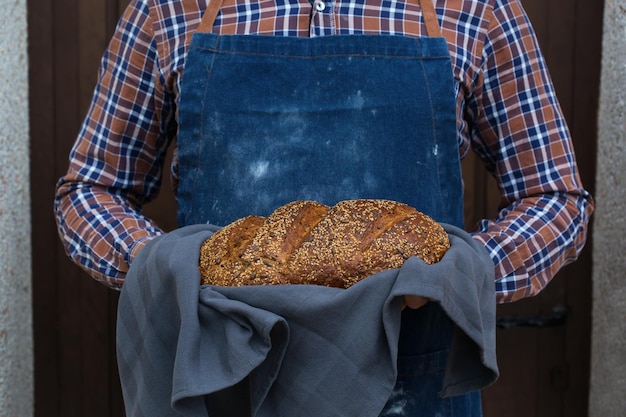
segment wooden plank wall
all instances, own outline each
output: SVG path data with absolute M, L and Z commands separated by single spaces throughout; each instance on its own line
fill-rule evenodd
M 498 350 L 501 378 L 495 386 L 486 390 L 483 397 L 486 416 L 583 416 L 587 416 L 590 356 L 592 266 L 591 243 L 590 239 L 578 262 L 565 268 L 539 296 L 509 305 L 498 306 L 498 317 L 552 315 L 556 307 L 567 310 L 567 318 L 564 325 L 543 328 L 525 327 L 498 330 Z M 593 195 L 596 158 L 597 116 L 600 72 L 603 1 L 565 0 L 521 0 L 535 29 L 553 79 L 561 105 L 571 131 L 583 183 Z M 497 202 L 497 197 L 488 192 L 485 204 L 469 204 L 480 211 L 479 207 L 487 209 Z M 476 178 L 473 191 L 480 196 L 481 181 Z M 466 194 L 471 200 L 471 188 Z
M 92 417 L 123 416 L 123 411 L 114 352 L 114 324 L 117 294 L 91 280 L 67 259 L 56 235 L 52 207 L 55 182 L 67 170 L 67 157 L 93 90 L 98 62 L 126 1 L 107 0 L 28 0 L 31 107 L 31 162 L 33 225 L 33 292 L 35 331 L 35 408 L 37 416 Z
M 117 293 L 93 281 L 67 259 L 56 235 L 52 207 L 55 182 L 66 170 L 68 153 L 90 100 L 100 56 L 128 0 L 28 0 L 29 23 L 32 210 L 33 216 L 33 300 L 35 328 L 35 416 L 58 417 L 119 417 L 124 414 L 116 366 L 114 344 Z M 500 315 L 549 313 L 555 305 L 563 305 L 571 309 L 566 326 L 543 329 L 521 328 L 498 331 L 498 341 L 502 379 L 485 393 L 485 415 L 490 416 L 546 416 L 583 417 L 586 413 L 589 367 L 591 250 L 589 245 L 577 265 L 566 269 L 539 297 L 499 308 Z M 583 179 L 588 188 L 593 189 L 595 166 L 596 125 L 603 2 L 578 0 L 523 0 L 524 4 L 536 28 L 573 134 Z M 492 181 L 473 157 L 463 163 L 467 194 L 466 213 L 469 225 L 486 213 L 492 213 L 499 200 Z M 167 229 L 174 228 L 173 203 L 166 181 L 165 193 L 145 210 Z

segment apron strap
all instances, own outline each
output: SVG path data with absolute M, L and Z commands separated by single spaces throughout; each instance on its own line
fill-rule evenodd
M 225 0 L 209 0 L 207 8 L 197 29 L 197 32 L 204 33 L 210 33 L 211 31 L 218 13 L 221 7 Z
M 417 1 L 422 10 L 427 36 L 432 37 L 442 37 L 442 33 L 437 16 L 433 0 L 408 0 L 409 2 L 413 2 Z M 203 33 L 211 33 L 215 20 L 220 9 L 226 0 L 210 0 L 206 10 L 196 31 Z
M 426 28 L 426 32 L 427 36 L 432 37 L 443 37 L 440 25 L 437 16 L 433 0 L 417 0 L 421 8 Z

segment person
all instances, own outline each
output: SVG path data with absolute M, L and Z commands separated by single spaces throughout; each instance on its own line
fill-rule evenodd
M 482 220 L 470 235 L 485 248 L 494 263 L 496 303 L 510 302 L 539 293 L 562 267 L 576 259 L 585 242 L 594 200 L 580 182 L 570 135 L 529 19 L 518 0 L 284 1 L 131 0 L 103 57 L 92 102 L 70 157 L 68 173 L 59 180 L 54 204 L 59 233 L 71 258 L 97 280 L 114 289 L 121 289 L 130 266 L 144 247 L 164 232 L 150 219 L 141 214 L 141 207 L 158 194 L 167 147 L 176 146 L 171 174 L 179 205 L 179 225 L 210 222 L 221 226 L 248 214 L 267 214 L 272 207 L 300 198 L 332 201 L 371 195 L 410 202 L 442 222 L 463 226 L 459 161 L 473 149 L 496 179 L 502 198 L 497 218 Z M 453 415 L 481 415 L 475 396 Z M 409 299 L 409 306 L 420 307 L 424 300 Z M 425 176 L 425 171 L 439 170 L 439 177 Z M 309 157 L 316 163 L 303 166 Z M 433 203 L 422 203 L 434 194 Z

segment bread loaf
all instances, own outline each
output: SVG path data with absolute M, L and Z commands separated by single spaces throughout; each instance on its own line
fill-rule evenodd
M 387 200 L 345 200 L 331 207 L 312 201 L 296 201 L 280 207 L 267 217 L 249 216 L 236 221 L 218 231 L 202 244 L 200 260 L 201 283 L 223 286 L 299 284 L 311 284 L 345 288 L 377 272 L 400 267 L 410 256 L 417 256 L 429 265 L 440 260 L 450 245 L 446 232 L 436 221 L 405 204 Z

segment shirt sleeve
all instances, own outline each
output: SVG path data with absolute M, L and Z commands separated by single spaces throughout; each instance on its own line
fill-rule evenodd
M 59 233 L 69 256 L 96 279 L 113 288 L 121 288 L 128 267 L 138 250 L 152 238 L 162 233 L 158 226 L 141 214 L 141 207 L 158 193 L 165 154 L 169 142 L 168 127 L 172 107 L 163 91 L 158 69 L 157 50 L 148 6 L 141 0 L 133 0 L 118 23 L 115 33 L 101 61 L 98 81 L 89 110 L 70 155 L 68 172 L 58 181 L 54 206 Z
M 487 247 L 496 269 L 496 291 L 498 302 L 508 302 L 534 295 L 543 289 L 561 267 L 576 259 L 586 240 L 587 226 L 593 207 L 592 197 L 581 186 L 570 135 L 557 100 L 556 95 L 530 23 L 518 0 L 497 0 L 483 53 L 482 85 L 475 94 L 469 107 L 475 115 L 472 128 L 472 147 L 495 177 L 502 197 L 502 204 L 496 220 L 482 220 L 473 236 Z

